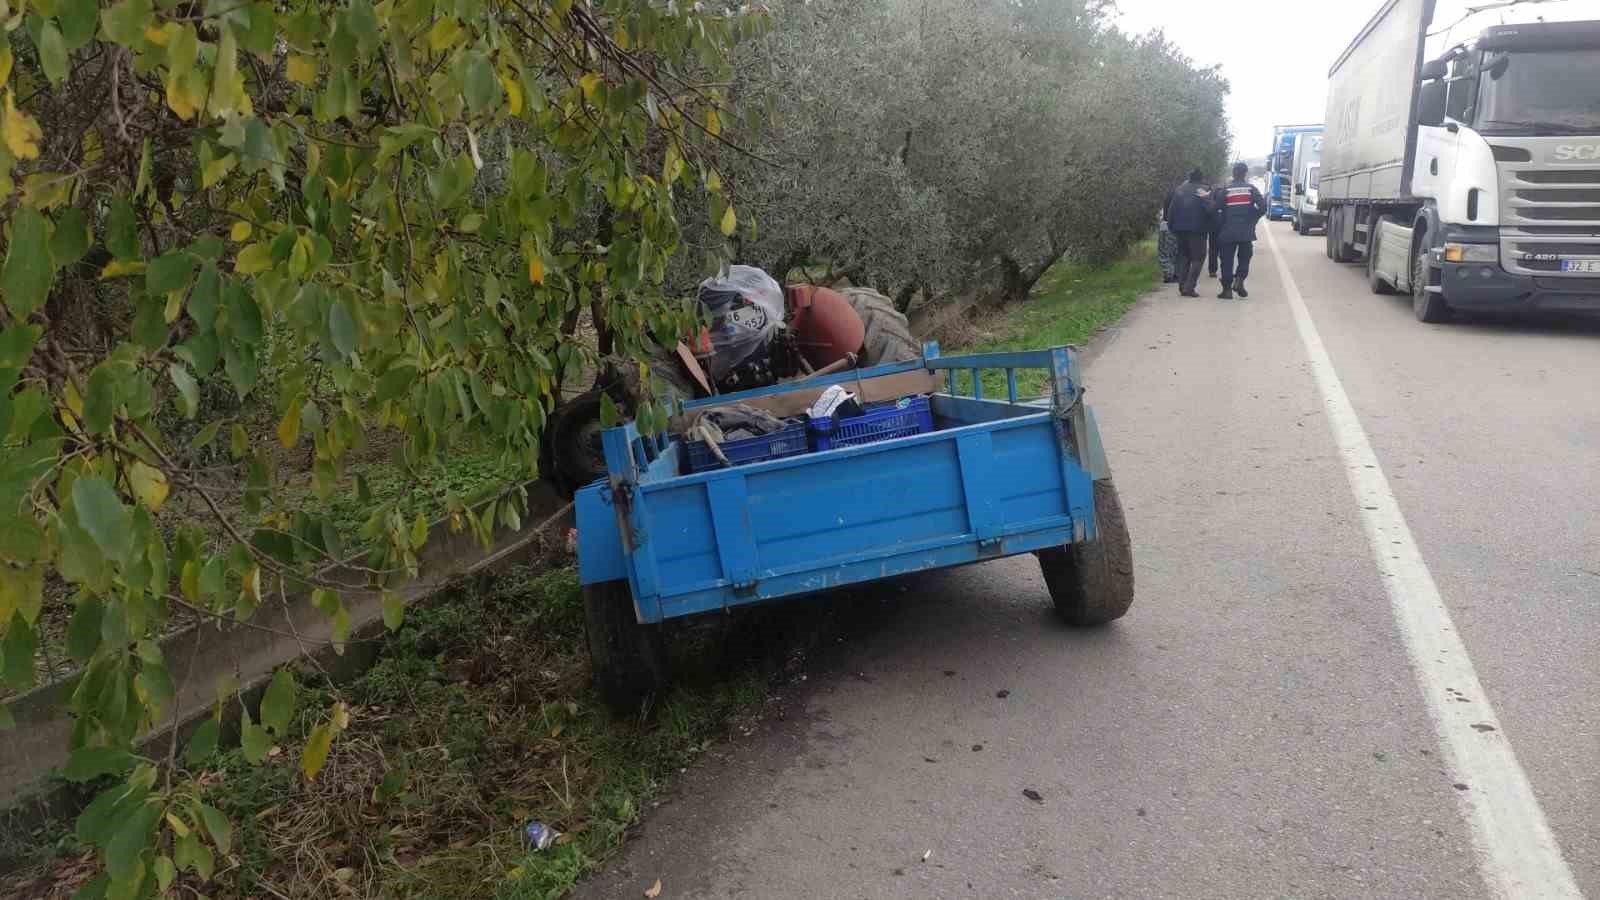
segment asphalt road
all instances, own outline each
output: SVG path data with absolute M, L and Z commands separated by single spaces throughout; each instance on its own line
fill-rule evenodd
M 1034 559 L 1003 560 L 840 599 L 882 610 L 814 664 L 782 717 L 712 753 L 686 773 L 614 864 L 579 890 L 578 897 L 637 897 L 659 877 L 665 897 L 1450 897 L 1600 894 L 1600 336 L 1600 328 L 1572 323 L 1417 324 L 1406 299 L 1372 296 L 1360 271 L 1325 260 L 1321 242 L 1272 225 L 1274 237 L 1328 363 L 1319 372 L 1268 242 L 1259 242 L 1249 300 L 1182 299 L 1170 287 L 1146 299 L 1091 351 L 1086 374 L 1134 536 L 1138 593 L 1131 615 L 1106 630 L 1076 633 L 1056 624 Z M 1449 682 L 1408 656 L 1419 638 L 1396 611 L 1411 599 L 1402 584 L 1435 586 L 1440 608 L 1416 607 L 1458 652 L 1445 672 L 1474 672 L 1480 686 Z M 1550 829 L 1543 877 L 1515 855 L 1531 824 Z M 1410 535 L 1392 543 L 1371 537 L 1379 515 L 1402 516 Z M 1376 459 L 1352 477 L 1352 420 Z M 1354 416 L 1329 415 L 1330 372 Z M 1482 746 L 1521 765 L 1484 767 Z M 1388 488 L 1381 503 L 1360 494 L 1373 477 Z M 1476 727 L 1451 731 L 1440 709 Z

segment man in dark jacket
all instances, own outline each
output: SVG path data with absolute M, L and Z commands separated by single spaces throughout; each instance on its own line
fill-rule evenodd
M 1245 287 L 1256 236 L 1255 223 L 1267 213 L 1267 204 L 1261 192 L 1247 182 L 1248 168 L 1244 163 L 1236 163 L 1232 168 L 1233 180 L 1225 187 L 1213 192 L 1212 202 L 1218 221 L 1217 235 L 1222 279 L 1222 291 L 1218 294 L 1218 299 L 1233 299 L 1235 292 L 1240 298 L 1249 297 Z
M 1178 237 L 1180 249 L 1179 286 L 1181 296 L 1199 297 L 1195 288 L 1206 257 L 1206 236 L 1211 226 L 1211 192 L 1203 182 L 1205 176 L 1197 168 L 1171 195 L 1165 217 L 1171 231 Z

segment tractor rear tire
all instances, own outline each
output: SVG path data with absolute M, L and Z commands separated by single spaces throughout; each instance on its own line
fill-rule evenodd
M 1095 540 L 1046 549 L 1037 553 L 1042 572 L 1058 613 L 1069 626 L 1080 627 L 1100 626 L 1120 618 L 1127 613 L 1134 599 L 1134 577 L 1130 537 L 1118 494 L 1110 477 L 1094 482 L 1094 505 L 1098 535 Z
M 641 625 L 637 620 L 628 581 L 616 580 L 586 585 L 582 591 L 586 634 L 595 686 L 608 706 L 618 716 L 637 713 L 641 705 L 664 688 L 668 681 L 668 659 L 661 625 Z
M 922 353 L 921 345 L 912 334 L 906 316 L 897 310 L 889 297 L 868 288 L 848 287 L 838 291 L 845 297 L 862 321 L 865 331 L 860 363 L 864 367 L 919 359 Z

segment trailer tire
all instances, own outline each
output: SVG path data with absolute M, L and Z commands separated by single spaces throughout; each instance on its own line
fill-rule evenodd
M 1120 618 L 1127 613 L 1134 599 L 1134 577 L 1130 537 L 1116 488 L 1110 477 L 1094 482 L 1094 508 L 1099 535 L 1096 540 L 1047 549 L 1037 553 L 1042 572 L 1058 613 L 1069 626 L 1080 627 L 1100 626 Z
M 1412 266 L 1411 283 L 1414 315 L 1418 321 L 1429 324 L 1437 324 L 1449 321 L 1451 312 L 1441 293 L 1433 293 L 1426 290 L 1431 281 L 1431 267 L 1428 263 L 1426 248 L 1420 242 L 1412 250 Z M 1425 240 L 1425 232 L 1421 237 Z
M 619 716 L 637 712 L 641 704 L 661 690 L 668 681 L 667 655 L 661 625 L 641 625 L 637 620 L 628 581 L 615 580 L 585 585 L 582 590 L 586 634 L 595 686 L 610 709 Z
M 1356 261 L 1354 247 L 1343 240 L 1344 220 L 1347 216 L 1355 214 L 1353 210 L 1347 207 L 1341 207 L 1337 209 L 1340 214 L 1337 219 L 1330 219 L 1331 246 L 1332 258 L 1336 263 L 1348 263 Z
M 1368 251 L 1366 255 L 1366 267 L 1370 290 L 1376 295 L 1391 295 L 1395 293 L 1395 288 L 1380 275 L 1377 268 L 1377 262 L 1381 247 L 1383 225 L 1393 219 L 1388 216 L 1382 216 L 1377 219 L 1369 236 Z
M 912 334 L 906 316 L 899 311 L 889 297 L 868 288 L 848 287 L 839 290 L 860 318 L 865 329 L 860 364 L 865 367 L 912 360 L 921 358 L 921 346 Z

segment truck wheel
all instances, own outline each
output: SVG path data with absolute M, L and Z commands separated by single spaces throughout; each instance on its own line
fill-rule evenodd
M 667 657 L 660 625 L 641 625 L 637 619 L 627 581 L 616 580 L 586 585 L 582 590 L 587 640 L 594 682 L 605 703 L 618 715 L 635 713 L 645 700 L 666 685 L 668 672 Z
M 1428 263 L 1426 250 L 1420 246 L 1413 249 L 1411 282 L 1414 314 L 1418 321 L 1430 324 L 1442 323 L 1450 319 L 1450 310 L 1441 293 L 1427 292 L 1430 281 L 1431 269 Z
M 1355 261 L 1354 248 L 1343 240 L 1343 219 L 1354 214 L 1353 210 L 1346 208 L 1340 208 L 1337 220 L 1330 220 L 1331 245 L 1332 259 L 1338 263 L 1347 263 Z
M 1300 216 L 1297 213 L 1293 218 L 1293 228 L 1296 234 L 1303 236 L 1307 233 L 1302 220 Z
M 1134 578 L 1130 537 L 1117 491 L 1110 477 L 1094 482 L 1094 503 L 1098 536 L 1096 540 L 1043 550 L 1038 553 L 1042 572 L 1058 613 L 1070 626 L 1081 627 L 1102 625 L 1125 616 L 1134 598 Z
M 851 287 L 839 289 L 862 321 L 865 331 L 860 363 L 863 367 L 917 359 L 921 357 L 921 346 L 912 334 L 906 317 L 897 309 L 889 297 L 868 288 Z
M 1369 249 L 1366 255 L 1366 265 L 1369 284 L 1372 293 L 1380 295 L 1392 295 L 1395 291 L 1394 286 L 1382 278 L 1377 269 L 1377 261 L 1381 248 L 1383 224 L 1392 220 L 1387 216 L 1382 216 L 1375 222 L 1373 231 L 1369 236 Z

